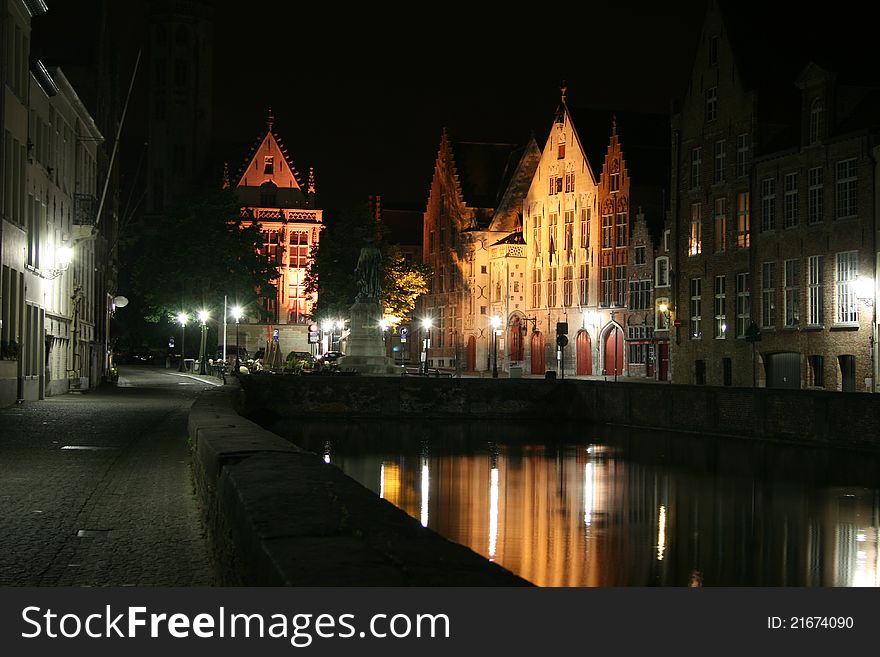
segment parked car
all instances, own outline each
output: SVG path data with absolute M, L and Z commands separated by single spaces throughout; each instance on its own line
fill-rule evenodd
M 315 357 L 311 354 L 307 352 L 297 351 L 291 351 L 287 356 L 285 363 L 285 368 L 290 369 L 312 369 L 315 364 Z
M 137 364 L 150 364 L 154 362 L 155 356 L 151 351 L 144 349 L 138 349 L 130 352 L 125 362 Z
M 231 360 L 235 359 L 236 349 L 235 345 L 227 345 L 226 352 L 227 356 L 227 360 L 231 361 Z M 243 362 L 248 360 L 249 356 L 248 350 L 245 347 L 241 346 L 238 348 L 239 352 L 239 360 Z M 223 360 L 223 350 L 221 346 L 217 351 L 215 356 L 215 360 Z
M 317 359 L 324 363 L 334 363 L 340 358 L 344 356 L 345 354 L 339 351 L 328 351 L 323 354 L 318 356 Z

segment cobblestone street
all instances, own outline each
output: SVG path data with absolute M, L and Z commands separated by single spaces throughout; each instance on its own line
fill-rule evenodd
M 213 569 L 192 484 L 186 429 L 187 412 L 195 397 L 211 384 L 157 368 L 122 368 L 118 385 L 80 394 L 68 394 L 0 410 L 0 586 L 208 586 L 214 583 Z

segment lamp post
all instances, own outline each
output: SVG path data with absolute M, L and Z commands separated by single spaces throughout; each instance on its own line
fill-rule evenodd
M 422 357 L 422 365 L 421 365 L 423 374 L 427 375 L 428 371 L 427 363 L 428 349 L 430 345 L 430 330 L 432 326 L 432 321 L 429 317 L 422 320 L 422 326 L 424 333 Z
M 338 333 L 337 347 L 335 351 L 341 351 L 339 348 L 339 344 L 341 343 L 342 331 L 344 328 L 344 320 L 336 320 L 334 323 L 335 332 L 333 333 Z
M 200 358 L 199 373 L 204 375 L 207 369 L 206 346 L 207 322 L 209 318 L 209 313 L 205 310 L 200 310 L 198 313 L 198 319 L 201 325 Z
M 188 318 L 188 314 L 182 311 L 177 314 L 177 320 L 181 327 L 181 354 L 179 368 L 180 372 L 186 372 L 185 361 L 185 329 Z
M 239 326 L 242 315 L 242 310 L 240 306 L 237 305 L 232 308 L 232 316 L 234 317 L 236 326 L 236 338 L 235 361 L 235 369 L 234 374 L 237 376 L 240 370 L 240 363 L 239 354 L 240 350 L 239 341 Z
M 385 355 L 388 356 L 389 354 L 390 346 L 389 333 L 390 323 L 387 319 L 383 318 L 379 322 L 379 326 L 382 331 L 383 338 L 383 342 L 385 349 Z
M 496 315 L 491 318 L 491 322 L 493 337 L 493 361 L 492 378 L 498 378 L 498 371 L 497 362 L 498 358 L 497 351 L 497 340 L 498 330 L 501 324 L 501 318 Z

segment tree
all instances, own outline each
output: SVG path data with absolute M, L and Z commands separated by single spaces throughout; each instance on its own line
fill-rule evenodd
M 430 267 L 422 262 L 407 260 L 398 246 L 394 245 L 387 245 L 383 252 L 383 269 L 382 300 L 386 314 L 402 318 L 408 317 L 415 308 L 417 298 L 428 292 L 432 272 Z
M 321 236 L 320 246 L 312 250 L 310 266 L 305 281 L 306 293 L 317 293 L 318 300 L 313 312 L 313 318 L 347 317 L 357 295 L 357 284 L 355 273 L 361 248 L 369 240 L 377 240 L 382 254 L 381 272 L 382 276 L 382 303 L 386 313 L 405 318 L 414 308 L 416 299 L 427 291 L 431 273 L 424 263 L 407 261 L 398 247 L 387 243 L 368 206 L 364 205 L 343 210 L 333 223 L 327 226 Z
M 178 206 L 159 219 L 148 239 L 135 268 L 133 280 L 134 290 L 142 297 L 144 317 L 152 323 L 174 315 L 181 310 L 191 313 L 198 308 L 207 308 L 215 318 L 222 313 L 224 295 L 230 304 L 239 303 L 252 315 L 259 313 L 256 295 L 274 297 L 275 288 L 272 282 L 280 276 L 278 268 L 265 253 L 258 250 L 262 242 L 259 227 L 252 219 L 242 216 L 234 194 L 231 190 L 222 190 Z

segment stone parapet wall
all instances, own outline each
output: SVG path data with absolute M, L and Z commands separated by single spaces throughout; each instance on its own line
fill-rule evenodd
M 319 455 L 304 451 L 237 414 L 241 399 L 238 383 L 203 392 L 190 411 L 188 427 L 193 453 L 194 479 L 217 564 L 219 584 L 229 586 L 524 586 L 528 583 L 463 546 L 448 541 L 342 473 L 337 467 L 325 464 Z
M 880 448 L 880 396 L 860 393 L 718 387 L 582 380 L 490 379 L 438 379 L 427 377 L 251 377 L 242 380 L 246 415 L 267 426 L 297 418 L 374 419 L 487 419 L 574 420 L 695 433 L 872 448 Z

